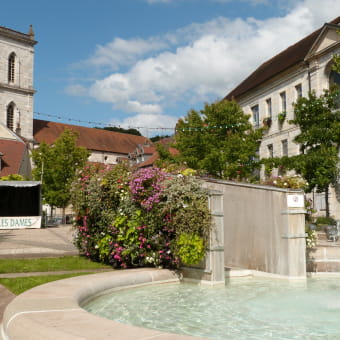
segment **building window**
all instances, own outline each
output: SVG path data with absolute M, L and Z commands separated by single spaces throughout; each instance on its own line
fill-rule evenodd
M 287 108 L 286 96 L 286 92 L 282 92 L 281 94 L 280 92 L 281 102 L 281 110 L 282 112 L 286 112 Z
M 302 97 L 302 84 L 299 84 L 295 86 L 296 95 L 296 99 L 298 99 Z
M 273 144 L 268 144 L 270 145 L 267 145 L 268 154 L 268 158 L 273 158 L 274 156 L 273 148 Z
M 15 78 L 15 54 L 13 53 L 10 54 L 8 61 L 8 82 L 13 83 Z
M 272 117 L 272 103 L 271 98 L 270 98 L 266 100 L 267 110 L 267 117 L 273 118 Z
M 7 122 L 6 124 L 9 129 L 13 131 L 14 125 L 14 104 L 12 103 L 8 105 L 7 110 Z
M 286 139 L 281 141 L 282 152 L 282 156 L 288 156 L 288 140 Z
M 256 105 L 251 108 L 251 110 L 253 115 L 253 119 L 254 125 L 255 127 L 259 127 L 259 105 Z

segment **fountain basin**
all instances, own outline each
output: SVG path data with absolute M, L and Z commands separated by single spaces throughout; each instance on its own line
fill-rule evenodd
M 148 285 L 175 282 L 179 283 L 179 277 L 173 272 L 166 269 L 136 269 L 108 272 L 97 274 L 75 277 L 45 284 L 34 288 L 16 297 L 6 308 L 1 329 L 1 334 L 4 340 L 14 339 L 19 340 L 39 339 L 52 340 L 59 339 L 68 340 L 91 339 L 95 340 L 99 339 L 140 340 L 148 339 L 177 340 L 199 339 L 200 338 L 163 332 L 124 324 L 96 316 L 81 308 L 81 304 L 94 297 L 115 290 Z

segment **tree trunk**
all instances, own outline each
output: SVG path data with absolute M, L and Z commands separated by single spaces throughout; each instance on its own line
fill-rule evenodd
M 326 213 L 326 217 L 330 217 L 329 201 L 329 188 L 328 186 L 325 190 L 325 199 Z

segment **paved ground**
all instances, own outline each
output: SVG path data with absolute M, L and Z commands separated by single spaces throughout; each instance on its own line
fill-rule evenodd
M 60 225 L 62 226 L 37 229 L 28 229 L 0 230 L 0 258 L 22 258 L 45 257 L 68 255 L 73 255 L 78 253 L 76 247 L 72 244 L 73 236 L 72 225 Z
M 75 255 L 79 254 L 72 242 L 73 238 L 73 231 L 71 225 L 63 225 L 56 227 L 52 227 L 40 229 L 30 229 L 0 230 L 0 258 L 25 258 L 48 257 L 56 257 L 66 255 Z M 1 323 L 4 310 L 7 305 L 15 296 L 0 284 L 0 325 Z M 21 274 L 1 275 L 1 277 L 6 277 L 35 275 L 31 273 L 29 274 Z M 38 275 L 42 273 L 35 273 Z

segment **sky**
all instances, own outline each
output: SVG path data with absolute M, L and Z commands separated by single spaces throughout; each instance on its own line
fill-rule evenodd
M 38 45 L 35 46 L 34 87 L 38 92 L 34 95 L 34 118 L 86 126 L 118 126 L 126 128 L 137 128 L 145 136 L 173 134 L 176 122 L 191 110 L 202 110 L 205 103 L 210 103 L 223 98 L 262 63 L 331 20 L 340 15 L 340 0 L 87 0 L 15 0 L 1 3 L 0 25 L 26 33 L 32 23 Z

